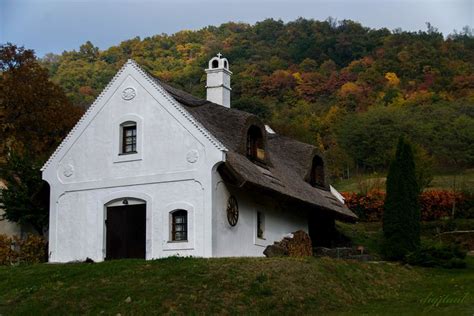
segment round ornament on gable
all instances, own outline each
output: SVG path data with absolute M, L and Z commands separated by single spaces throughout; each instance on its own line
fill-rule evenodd
M 227 207 L 227 217 L 228 221 L 231 226 L 235 226 L 237 224 L 239 216 L 239 212 L 238 205 L 236 198 L 234 196 L 230 196 L 228 200 Z
M 136 96 L 136 92 L 135 88 L 131 87 L 126 87 L 122 92 L 122 98 L 127 101 L 131 100 Z
M 187 153 L 186 158 L 186 160 L 190 163 L 194 163 L 198 161 L 199 157 L 199 154 L 197 150 L 191 150 Z
M 63 167 L 63 174 L 64 176 L 69 178 L 70 177 L 74 174 L 74 167 L 70 164 L 68 164 Z

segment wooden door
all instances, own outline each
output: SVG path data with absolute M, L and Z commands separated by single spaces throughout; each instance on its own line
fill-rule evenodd
M 146 248 L 146 204 L 141 204 L 137 205 L 129 205 L 109 207 L 107 209 L 106 232 L 106 260 L 128 258 L 145 258 Z

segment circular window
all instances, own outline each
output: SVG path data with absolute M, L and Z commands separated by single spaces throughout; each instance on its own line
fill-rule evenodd
M 230 197 L 229 197 L 227 205 L 227 217 L 228 221 L 231 226 L 235 226 L 237 224 L 239 216 L 238 204 L 236 198 L 232 196 Z

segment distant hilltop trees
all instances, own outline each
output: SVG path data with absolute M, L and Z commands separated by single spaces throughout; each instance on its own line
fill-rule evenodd
M 42 59 L 42 64 L 48 68 L 52 81 L 62 87 L 73 104 L 83 108 L 89 106 L 115 73 L 128 58 L 132 58 L 156 76 L 195 95 L 205 97 L 205 66 L 210 57 L 219 51 L 233 64 L 232 107 L 258 114 L 279 133 L 289 135 L 318 146 L 326 152 L 333 177 L 345 176 L 353 170 L 378 170 L 387 168 L 400 132 L 404 132 L 416 148 L 415 155 L 440 167 L 468 168 L 474 165 L 474 37 L 469 27 L 445 37 L 428 23 L 426 31 L 406 32 L 400 30 L 372 29 L 350 20 L 337 22 L 332 19 L 321 21 L 301 19 L 286 23 L 279 20 L 268 19 L 253 25 L 229 22 L 216 27 L 210 26 L 197 31 L 183 31 L 170 35 L 163 34 L 141 39 L 137 37 L 102 51 L 88 41 L 77 51 L 67 51 L 60 55 L 49 54 Z

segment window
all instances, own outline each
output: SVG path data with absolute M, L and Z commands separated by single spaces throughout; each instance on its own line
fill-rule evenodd
M 260 128 L 256 126 L 251 126 L 248 131 L 247 138 L 247 157 L 253 160 L 264 162 L 265 158 L 265 154 L 263 136 Z
M 310 178 L 310 184 L 314 187 L 324 187 L 325 185 L 324 167 L 324 163 L 321 157 L 317 156 L 316 155 L 313 159 L 312 164 Z
M 183 210 L 177 210 L 172 213 L 171 241 L 187 241 L 187 234 L 188 230 L 187 223 L 187 211 Z
M 212 61 L 212 68 L 218 68 L 218 60 L 216 59 Z
M 264 239 L 265 223 L 265 218 L 263 213 L 258 211 L 257 212 L 257 228 L 256 226 L 257 232 L 257 237 L 261 239 Z
M 228 68 L 228 64 L 226 60 L 224 60 L 224 66 L 227 70 Z
M 135 122 L 126 122 L 121 125 L 122 142 L 121 151 L 122 154 L 136 153 L 137 151 L 137 126 Z

